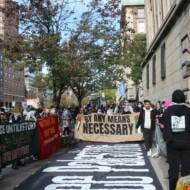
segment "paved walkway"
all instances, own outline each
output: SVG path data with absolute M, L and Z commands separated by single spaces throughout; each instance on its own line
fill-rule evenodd
M 58 172 L 49 172 L 48 173 L 47 169 L 51 166 L 61 165 L 67 167 L 63 169 L 71 170 L 73 168 L 67 166 L 75 164 L 72 159 L 76 160 L 82 149 L 84 154 L 85 147 L 81 148 L 81 150 L 77 149 L 71 150 L 69 154 L 64 154 L 65 150 L 62 150 L 55 155 L 51 158 L 47 160 L 40 161 L 36 161 L 20 168 L 19 170 L 13 170 L 9 167 L 5 168 L 3 172 L 4 176 L 2 180 L 0 180 L 0 184 L 1 190 L 12 190 L 15 186 L 19 187 L 19 185 L 22 182 L 28 177 L 35 173 L 43 166 L 44 171 L 46 170 L 47 172 L 43 172 L 43 176 L 42 181 L 47 181 L 46 186 L 50 185 L 52 178 L 56 176 L 62 174 Z M 113 147 L 107 149 L 111 151 L 109 155 L 105 155 L 105 160 L 109 160 L 110 166 L 113 170 L 114 166 L 117 172 L 107 171 L 108 176 L 104 173 L 97 171 L 93 171 L 92 173 L 86 173 L 84 171 L 79 175 L 79 173 L 74 176 L 74 175 L 70 173 L 69 176 L 73 176 L 72 183 L 77 180 L 84 181 L 85 179 L 81 177 L 79 180 L 78 176 L 85 176 L 83 174 L 88 174 L 88 177 L 90 176 L 89 174 L 94 175 L 93 180 L 89 178 L 92 183 L 94 183 L 92 187 L 96 189 L 102 189 L 101 185 L 104 181 L 104 189 L 113 189 L 113 184 L 109 182 L 113 176 L 117 183 L 114 187 L 114 189 L 121 189 L 122 185 L 124 185 L 124 189 L 126 190 L 126 182 L 127 180 L 131 182 L 131 178 L 126 179 L 126 175 L 135 177 L 136 174 L 140 174 L 137 176 L 142 176 L 139 172 L 135 173 L 128 171 L 122 171 L 118 172 L 117 170 L 122 168 L 127 170 L 125 161 L 127 158 L 129 162 L 130 156 L 127 152 L 126 148 L 129 144 L 121 144 L 117 146 L 119 147 L 115 147 L 116 153 L 113 152 Z M 163 190 L 168 190 L 167 173 L 167 165 L 163 156 L 158 158 L 151 158 L 150 160 L 163 187 Z M 144 185 L 152 185 L 152 187 L 157 185 L 157 181 L 152 173 L 148 173 L 146 177 L 148 178 L 141 178 L 141 180 L 147 180 Z M 113 163 L 114 160 L 110 159 L 110 156 L 115 154 L 115 162 L 120 162 L 120 167 Z M 141 171 L 141 169 L 146 170 L 148 166 L 144 168 L 137 165 L 134 169 Z M 64 171 L 64 178 L 60 179 L 56 178 L 54 182 L 61 182 L 58 180 L 67 180 Z M 143 161 L 138 159 L 138 162 L 133 158 L 133 163 L 141 163 Z M 104 150 L 105 152 L 105 147 L 99 147 L 101 151 Z M 36 180 L 41 181 L 38 174 Z M 33 183 L 31 180 L 27 181 L 28 184 Z M 17 189 L 23 189 L 22 187 L 25 189 L 25 186 L 20 186 L 21 187 Z M 87 145 L 92 149 L 94 145 Z M 27 190 L 34 189 L 38 188 L 27 188 Z M 151 179 L 153 177 L 154 182 L 152 184 Z M 71 183 L 66 185 L 68 189 Z M 99 156 L 100 152 L 95 151 Z M 70 162 L 65 162 L 64 159 L 68 159 L 66 160 Z M 138 152 L 141 154 L 145 155 L 144 153 Z M 74 157 L 70 157 L 72 153 Z M 95 170 L 95 168 L 91 168 L 91 170 Z M 102 178 L 102 174 L 104 174 L 104 178 Z M 92 167 L 91 162 L 89 167 Z M 86 154 L 87 157 L 91 155 Z M 131 153 L 134 155 L 133 150 Z M 149 161 L 145 159 L 147 163 Z M 82 168 L 80 164 L 80 170 Z M 44 182 L 40 183 L 44 185 Z M 162 189 L 160 186 L 159 189 L 160 190 Z M 93 152 L 90 152 L 94 154 L 94 150 Z M 56 162 L 54 161 L 56 157 Z M 107 169 L 104 167 L 105 171 Z M 132 183 L 133 187 L 135 185 Z M 96 150 L 98 150 L 96 146 Z M 86 162 L 86 160 L 82 159 Z M 135 182 L 136 184 L 139 182 Z M 125 182 L 125 184 L 122 183 Z M 31 187 L 31 185 L 28 186 Z M 147 188 L 144 189 L 147 190 Z
M 154 190 L 158 189 L 161 190 L 162 188 L 158 179 L 147 157 L 146 153 L 140 144 L 102 144 L 98 143 L 96 144 L 78 144 L 77 147 L 69 151 L 65 154 L 55 157 L 49 164 L 45 166 L 39 171 L 21 184 L 17 189 L 20 190 L 26 190 L 41 189 L 48 190 L 61 189 L 74 190 L 76 189 L 85 190 L 138 190 L 136 189 L 147 190 Z
M 150 158 L 151 163 L 154 168 L 155 171 L 157 176 L 158 176 L 161 184 L 163 188 L 163 190 L 167 190 L 169 189 L 168 178 L 168 165 L 166 161 L 166 158 L 161 156 L 157 158 Z
M 48 164 L 50 159 L 51 159 L 55 156 L 58 156 L 64 154 L 64 152 L 68 149 L 65 149 L 63 148 L 54 155 L 48 159 L 44 160 L 40 160 L 34 161 L 28 163 L 24 166 L 20 166 L 18 170 L 13 170 L 10 165 L 5 168 L 3 168 L 2 175 L 2 179 L 0 179 L 0 190 L 12 190 L 29 177 L 35 173 L 44 165 Z

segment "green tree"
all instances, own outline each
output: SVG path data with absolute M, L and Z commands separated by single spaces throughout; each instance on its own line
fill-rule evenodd
M 115 101 L 116 96 L 115 98 L 116 94 L 116 89 L 103 89 L 98 92 L 99 96 L 103 96 L 102 95 L 103 92 L 105 96 L 105 99 L 106 103 L 111 104 L 113 104 Z
M 49 70 L 49 86 L 53 92 L 53 101 L 56 106 L 59 107 L 61 96 L 64 90 L 70 86 L 76 95 L 80 103 L 84 97 L 90 93 L 106 87 L 107 88 L 113 88 L 118 80 L 122 80 L 123 72 L 118 65 L 120 61 L 120 43 L 119 39 L 121 30 L 119 26 L 120 14 L 119 0 L 114 0 L 102 1 L 92 0 L 88 5 L 88 11 L 83 14 L 80 21 L 74 30 L 70 30 L 68 21 L 73 13 L 73 10 L 68 10 L 67 7 L 69 0 L 32 0 L 28 0 L 20 14 L 22 30 L 24 34 L 21 39 L 22 43 L 18 43 L 19 45 L 23 43 L 22 48 L 17 51 L 22 54 L 21 59 L 23 59 L 23 63 L 29 65 L 32 71 L 41 70 L 42 65 L 46 64 Z M 71 35 L 70 39 L 63 41 L 63 31 L 69 31 Z
M 89 11 L 85 12 L 82 16 L 81 21 L 76 29 L 75 34 L 71 39 L 70 43 L 72 48 L 70 49 L 74 50 L 75 58 L 72 63 L 74 65 L 74 69 L 73 76 L 71 82 L 71 86 L 80 103 L 84 97 L 89 94 L 105 87 L 111 88 L 116 86 L 116 81 L 121 80 L 123 76 L 123 71 L 118 65 L 119 61 L 120 45 L 119 39 L 120 33 L 120 28 L 118 27 L 119 19 L 118 15 L 119 11 L 118 1 L 109 1 L 105 3 L 102 1 L 92 1 L 89 5 Z
M 121 62 L 124 66 L 130 68 L 130 72 L 128 76 L 129 77 L 130 77 L 136 87 L 137 91 L 137 98 L 138 96 L 138 92 L 139 86 L 141 82 L 142 78 L 142 68 L 141 66 L 142 62 L 146 55 L 146 38 L 145 34 L 136 34 L 131 40 L 127 42 L 123 50 L 123 54 Z
M 48 82 L 48 77 L 43 75 L 44 74 L 38 73 L 37 73 L 35 77 L 33 82 L 33 86 L 38 89 L 38 94 L 39 100 L 41 107 L 44 107 L 45 105 L 46 94 Z
M 53 91 L 53 101 L 55 106 L 59 107 L 62 92 L 68 87 L 68 77 L 69 73 L 67 73 L 67 59 L 62 55 L 64 52 L 64 46 L 62 40 L 62 32 L 69 30 L 67 21 L 73 13 L 73 10 L 68 10 L 67 6 L 69 2 L 68 0 L 45 0 L 41 1 L 37 0 L 30 0 L 25 4 L 27 8 L 27 13 L 23 15 L 22 20 L 22 26 L 25 33 L 25 37 L 29 45 L 28 50 L 26 54 L 28 60 L 32 60 L 32 63 L 29 65 L 32 71 L 40 70 L 45 63 L 49 71 L 50 87 Z

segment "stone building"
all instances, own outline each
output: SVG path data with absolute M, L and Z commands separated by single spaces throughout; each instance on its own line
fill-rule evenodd
M 7 0 L 0 0 L 0 106 L 4 106 L 9 107 L 17 105 L 21 105 L 25 98 L 24 76 L 24 71 L 19 69 L 18 68 L 16 64 L 17 63 L 13 63 L 9 60 L 5 61 L 3 58 L 2 53 L 3 47 L 4 49 L 4 44 L 9 43 L 9 42 L 14 40 L 14 39 L 18 33 L 18 14 L 16 10 L 16 8 L 17 4 L 13 1 Z
M 121 26 L 126 32 L 128 27 L 129 28 L 131 29 L 131 34 L 141 33 L 145 33 L 146 29 L 145 24 L 145 11 L 144 0 L 123 0 L 121 1 L 122 7 L 122 13 L 121 22 Z
M 122 6 L 121 25 L 122 30 L 123 28 L 122 38 L 121 42 L 123 47 L 126 45 L 124 43 L 128 40 L 125 38 L 133 38 L 133 37 L 135 34 L 144 33 L 146 32 L 145 17 L 145 11 L 144 0 L 122 0 L 121 2 Z M 127 97 L 128 101 L 134 101 L 136 100 L 137 92 L 136 88 L 132 80 L 131 80 L 126 76 L 127 85 L 126 83 L 127 89 Z M 125 68 L 126 75 L 131 74 L 130 73 L 130 68 Z
M 158 100 L 170 100 L 172 92 L 176 89 L 182 89 L 185 93 L 186 97 L 186 101 L 190 103 L 190 0 L 146 0 L 145 6 L 146 4 L 147 36 L 147 55 L 142 65 L 143 69 L 143 80 L 144 98 L 149 99 L 155 102 Z

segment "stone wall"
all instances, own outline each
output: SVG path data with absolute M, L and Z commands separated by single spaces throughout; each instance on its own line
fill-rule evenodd
M 190 3 L 183 12 L 180 17 L 178 17 L 177 21 L 165 38 L 160 40 L 162 40 L 158 48 L 154 51 L 152 56 L 143 68 L 143 80 L 144 98 L 147 99 L 147 98 L 153 101 L 171 99 L 172 92 L 176 89 L 183 89 L 187 96 L 187 101 L 190 102 L 190 66 L 188 67 L 190 60 Z M 165 50 L 166 64 L 166 77 L 163 81 L 161 78 L 161 47 L 163 43 L 165 43 L 166 51 Z M 154 55 L 156 55 L 156 83 L 154 86 L 152 83 L 152 64 Z M 146 84 L 147 82 L 147 66 L 149 64 L 149 88 L 148 90 Z

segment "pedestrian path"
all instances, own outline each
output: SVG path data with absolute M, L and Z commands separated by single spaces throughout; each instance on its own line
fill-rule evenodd
M 77 189 L 84 190 L 106 190 L 110 189 L 115 190 L 135 190 L 139 189 L 144 190 L 163 190 L 148 159 L 145 152 L 140 144 L 79 144 L 77 147 L 71 150 L 64 154 L 57 157 L 39 171 L 22 183 L 16 190 L 26 190 L 41 189 L 48 190 L 73 190 Z

